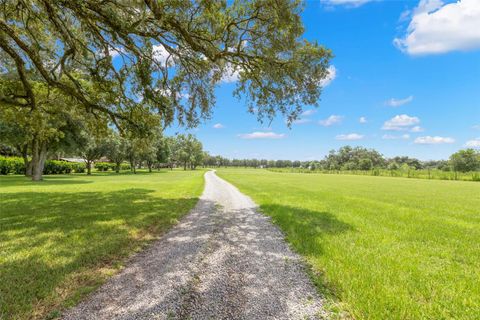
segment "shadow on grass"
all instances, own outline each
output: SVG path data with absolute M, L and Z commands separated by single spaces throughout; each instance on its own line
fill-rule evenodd
M 62 300 L 58 296 L 69 295 L 89 283 L 96 283 L 94 278 L 87 276 L 80 281 L 79 288 L 63 288 L 68 293 L 59 293 L 57 289 L 69 277 L 80 270 L 93 269 L 120 261 L 135 249 L 176 222 L 180 217 L 194 206 L 198 199 L 194 198 L 182 199 L 165 199 L 153 196 L 152 191 L 142 188 L 111 192 L 91 192 L 69 193 L 27 192 L 1 195 L 0 228 L 0 318 L 29 318 L 33 309 L 41 308 L 44 299 L 49 301 Z M 63 181 L 70 181 L 62 177 L 45 181 L 47 183 Z M 79 183 L 78 179 L 71 183 Z
M 329 238 L 341 235 L 347 232 L 354 232 L 355 230 L 353 226 L 337 219 L 334 215 L 328 212 L 311 210 L 302 208 L 275 204 L 260 205 L 260 210 L 268 216 L 272 217 L 272 221 L 282 229 L 286 236 L 287 240 L 297 252 L 308 259 L 315 259 L 325 254 L 324 243 L 325 238 Z M 330 283 L 328 283 L 322 273 L 322 270 L 317 269 L 315 270 L 310 270 L 312 279 L 315 283 L 322 294 L 335 300 L 337 295 L 337 289 Z
M 273 222 L 279 225 L 291 241 L 301 240 L 302 243 L 306 245 L 304 254 L 310 251 L 318 251 L 318 239 L 327 236 L 335 235 L 354 230 L 352 225 L 339 220 L 332 214 L 328 212 L 310 210 L 302 208 L 275 204 L 260 205 L 260 210 L 272 218 Z
M 12 176 L 6 176 L 0 177 L 0 188 L 12 187 L 27 186 L 37 187 L 38 186 L 60 185 L 79 184 L 84 184 L 91 183 L 94 181 L 82 180 L 78 179 L 81 175 L 76 175 L 68 176 L 64 175 L 60 176 L 48 176 L 44 177 L 44 180 L 33 182 L 30 177 L 23 176 L 17 175 Z

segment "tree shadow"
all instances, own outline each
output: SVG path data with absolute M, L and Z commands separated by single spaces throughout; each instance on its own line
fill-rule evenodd
M 164 231 L 195 205 L 197 198 L 167 199 L 152 195 L 153 190 L 143 189 L 130 189 L 111 192 L 81 192 L 77 193 L 35 192 L 5 193 L 1 195 L 0 222 L 0 315 L 6 315 L 6 318 L 17 318 L 32 311 L 33 304 L 59 294 L 55 291 L 64 281 L 77 272 L 120 261 L 129 255 L 132 251 Z M 58 179 L 47 179 L 46 183 L 71 181 L 71 183 L 83 183 L 78 180 L 69 180 L 64 177 L 55 177 Z M 87 282 L 95 279 L 82 279 Z
M 79 180 L 77 176 L 44 176 L 44 179 L 40 181 L 32 181 L 30 177 L 16 175 L 14 176 L 1 177 L 0 184 L 0 188 L 27 186 L 37 187 L 38 186 L 60 185 L 79 184 L 84 184 L 91 183 L 94 181 L 84 180 Z
M 322 239 L 348 232 L 354 231 L 354 227 L 348 223 L 338 220 L 336 216 L 328 212 L 311 210 L 297 207 L 274 204 L 260 205 L 260 210 L 266 215 L 271 217 L 273 222 L 278 225 L 285 234 L 287 239 L 300 254 L 308 256 L 313 254 L 318 255 L 323 253 L 323 248 Z

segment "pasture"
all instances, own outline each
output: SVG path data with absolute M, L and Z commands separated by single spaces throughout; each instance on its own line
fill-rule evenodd
M 46 176 L 44 181 L 34 183 L 22 176 L 0 176 L 0 319 L 34 319 L 57 316 L 60 308 L 73 305 L 117 271 L 127 257 L 161 234 L 194 206 L 203 188 L 203 171 L 176 171 L 142 172 L 136 175 L 131 174 L 97 173 L 91 176 L 81 174 Z
M 473 182 L 430 180 L 348 175 L 333 175 L 272 172 L 260 169 L 218 169 L 216 174 L 235 185 L 243 192 L 252 197 L 266 215 L 285 232 L 288 241 L 306 260 L 311 269 L 311 274 L 318 287 L 329 299 L 329 308 L 341 316 L 343 311 L 358 319 L 477 319 L 480 312 L 480 263 L 480 184 Z

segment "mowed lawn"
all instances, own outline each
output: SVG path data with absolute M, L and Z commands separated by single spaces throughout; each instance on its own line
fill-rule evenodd
M 22 176 L 0 176 L 0 319 L 26 319 L 56 317 L 62 308 L 75 304 L 79 299 L 102 283 L 109 276 L 117 271 L 127 256 L 161 234 L 194 206 L 203 189 L 203 171 L 184 171 L 175 170 L 152 173 L 126 174 L 107 173 L 90 176 L 79 174 L 56 176 L 46 176 L 44 181 L 33 183 Z
M 346 311 L 356 319 L 478 319 L 480 315 L 480 183 L 470 182 L 429 180 L 363 176 L 275 173 L 259 169 L 218 169 L 218 174 L 238 187 L 243 192 L 251 196 L 260 206 L 263 212 L 271 217 L 285 232 L 288 240 L 299 253 L 306 257 L 319 288 L 331 299 L 330 308 Z

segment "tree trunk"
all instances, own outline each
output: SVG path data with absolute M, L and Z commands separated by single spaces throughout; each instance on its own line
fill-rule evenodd
M 184 162 L 184 170 L 188 169 L 187 168 L 187 162 Z
M 91 167 L 92 161 L 88 160 L 87 161 L 87 175 L 91 175 Z
M 32 163 L 28 158 L 28 144 L 25 144 L 21 149 L 22 159 L 23 157 L 25 168 L 25 176 L 32 176 Z
M 115 172 L 118 173 L 120 172 L 121 163 L 120 162 L 116 162 Z
M 149 162 L 147 162 L 147 166 L 149 170 L 150 174 L 152 171 L 152 166 L 153 164 Z
M 33 142 L 32 159 L 31 161 L 32 165 L 32 181 L 40 181 L 44 178 L 43 177 L 42 178 L 45 161 L 46 161 L 47 153 L 46 143 L 42 143 L 40 142 L 36 139 L 35 138 Z
M 26 171 L 25 175 L 29 177 L 32 176 L 33 172 L 33 164 L 31 160 L 29 161 L 28 162 L 28 163 L 26 167 Z
M 131 168 L 131 169 L 135 175 L 136 173 L 136 166 L 135 161 L 131 160 L 130 162 Z

